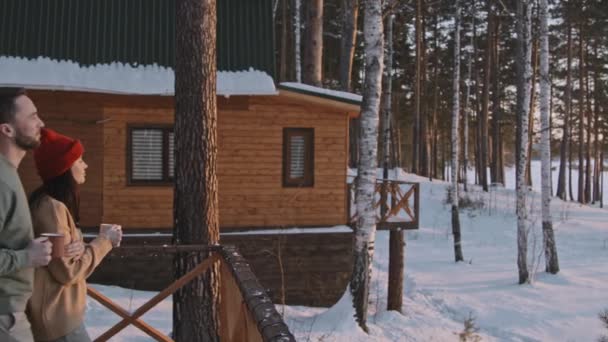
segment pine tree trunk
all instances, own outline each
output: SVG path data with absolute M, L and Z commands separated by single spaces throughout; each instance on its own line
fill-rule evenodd
M 579 154 L 579 164 L 578 168 L 579 172 L 578 179 L 578 201 L 581 203 L 586 203 L 586 200 L 584 190 L 585 179 L 584 166 L 584 57 L 584 52 L 585 50 L 583 36 L 582 23 L 579 27 L 579 133 L 578 138 L 579 142 L 579 146 L 578 150 Z
M 429 177 L 431 181 L 436 178 L 437 160 L 437 139 L 438 129 L 437 118 L 439 103 L 439 56 L 438 39 L 439 35 L 438 24 L 438 19 L 435 14 L 434 21 L 434 54 L 435 56 L 433 68 L 433 96 L 431 117 L 430 126 L 430 147 L 431 152 L 430 159 L 430 168 Z
M 404 231 L 400 229 L 395 229 L 390 231 L 389 244 L 389 272 L 388 291 L 387 310 L 397 311 L 402 312 L 403 302 L 402 304 L 403 293 L 404 271 L 405 264 L 404 263 L 404 250 L 405 246 Z
M 481 73 L 478 71 L 484 66 L 480 66 L 481 61 L 476 60 L 475 73 L 475 83 L 476 87 L 475 106 L 475 152 L 476 178 L 476 184 L 481 185 L 483 181 L 482 178 L 482 172 L 481 153 L 482 153 L 481 142 L 482 128 L 481 130 L 482 112 L 483 108 L 482 104 L 483 94 L 483 88 L 479 86 L 482 84 L 481 79 Z M 477 59 L 477 52 L 475 49 L 474 54 Z
M 415 19 L 415 38 L 416 50 L 415 73 L 414 98 L 415 106 L 414 110 L 415 114 L 413 129 L 412 160 L 412 173 L 417 174 L 420 170 L 419 166 L 420 152 L 421 149 L 420 144 L 422 136 L 421 135 L 421 115 L 420 111 L 421 107 L 421 75 L 422 31 L 421 17 L 422 7 L 421 0 L 417 0 Z
M 386 188 L 386 181 L 388 178 L 388 170 L 390 166 L 391 127 L 392 119 L 392 73 L 393 51 L 393 26 L 394 16 L 390 15 L 388 19 L 387 32 L 386 36 L 387 42 L 386 70 L 383 76 L 384 83 L 382 87 L 384 96 L 383 105 L 383 119 L 382 123 L 383 141 L 383 164 L 385 184 L 383 195 L 384 199 L 387 199 Z M 392 310 L 401 312 L 402 308 L 404 267 L 404 241 L 403 230 L 390 230 L 389 253 L 389 276 L 388 287 L 387 310 Z M 386 206 L 383 206 L 383 216 L 386 211 Z
M 573 167 L 572 163 L 573 157 L 573 145 L 572 147 L 573 138 L 572 140 L 573 134 L 573 127 L 574 123 L 571 123 L 569 129 L 569 138 L 570 136 L 568 147 L 568 173 L 569 195 L 570 201 L 574 201 L 573 187 L 572 184 L 572 173 Z M 570 112 L 572 114 L 572 108 Z M 569 116 L 572 118 L 572 115 Z
M 532 76 L 531 63 L 531 9 L 532 3 L 528 0 L 517 0 L 517 11 L 516 26 L 517 30 L 516 59 L 517 81 L 517 101 L 518 125 L 519 148 L 517 152 L 519 156 L 517 168 L 517 181 L 516 188 L 517 196 L 516 200 L 517 222 L 517 238 L 518 254 L 517 259 L 519 278 L 519 283 L 521 284 L 529 282 L 529 272 L 527 262 L 527 187 L 525 181 L 525 175 L 527 158 L 528 132 L 528 118 L 530 106 L 530 88 Z
M 287 64 L 287 46 L 288 38 L 287 40 L 288 32 L 287 28 L 288 26 L 288 0 L 282 0 L 281 18 L 282 22 L 281 29 L 281 37 L 280 58 L 279 77 L 281 82 L 286 82 L 288 77 L 287 74 L 288 69 Z
M 603 208 L 603 204 L 604 174 L 604 146 L 601 146 L 600 155 L 600 165 L 599 163 L 600 171 L 600 208 Z
M 343 28 L 341 40 L 340 58 L 339 65 L 339 74 L 341 87 L 345 91 L 352 91 L 352 75 L 353 61 L 356 43 L 358 14 L 359 10 L 359 0 L 343 0 Z M 356 118 L 349 121 L 349 167 L 355 168 L 358 163 L 359 141 L 359 131 L 360 119 Z
M 360 157 L 358 168 L 355 203 L 358 217 L 355 230 L 353 271 L 351 276 L 350 287 L 357 320 L 362 329 L 367 332 L 367 311 L 370 281 L 376 230 L 376 213 L 374 207 L 374 197 L 377 168 L 377 151 L 380 96 L 382 89 L 381 83 L 383 68 L 383 30 L 381 0 L 368 0 L 364 6 L 365 73 L 365 82 L 361 112 Z
M 551 215 L 551 167 L 550 128 L 549 119 L 550 93 L 549 56 L 548 17 L 548 7 L 547 0 L 540 0 L 540 90 L 541 139 L 541 156 L 542 160 L 541 169 L 541 178 L 542 188 L 541 192 L 542 202 L 542 217 L 543 237 L 546 267 L 546 271 L 553 274 L 559 273 L 559 265 Z
M 459 136 L 459 132 L 460 92 L 460 10 L 460 1 L 456 0 L 454 19 L 454 53 L 453 57 L 454 61 L 453 76 L 453 97 L 452 120 L 451 143 L 452 153 L 451 157 L 452 205 L 452 229 L 454 241 L 455 262 L 464 261 L 461 242 L 461 233 L 459 215 L 459 209 L 458 178 Z
M 556 196 L 566 201 L 566 165 L 567 161 L 566 159 L 570 144 L 570 121 L 572 100 L 571 97 L 571 72 L 572 50 L 572 27 L 568 21 L 567 36 L 567 72 L 566 77 L 565 100 L 564 124 L 563 128 L 562 139 L 560 146 L 560 166 L 558 180 L 558 184 Z
M 305 38 L 304 65 L 304 73 L 302 76 L 303 83 L 309 84 L 315 86 L 322 86 L 322 69 L 323 39 L 323 0 L 310 0 L 307 4 Z
M 301 57 L 301 0 L 294 0 L 294 57 L 296 80 L 298 83 L 302 82 L 302 78 L 301 65 L 302 64 Z
M 342 0 L 343 8 L 343 14 L 344 18 L 343 23 L 343 28 L 341 40 L 341 44 L 339 68 L 340 83 L 344 91 L 352 91 L 351 79 L 353 62 L 356 40 L 358 12 L 358 0 Z
M 174 230 L 173 239 L 176 244 L 215 244 L 219 242 L 218 186 L 216 169 L 217 157 L 216 50 L 216 2 L 212 0 L 177 0 L 176 5 L 176 34 L 175 92 L 175 153 Z M 219 323 L 219 280 L 218 265 L 214 265 L 210 270 L 175 293 L 173 297 L 173 330 L 176 341 L 219 341 L 218 331 Z M 208 257 L 208 252 L 194 255 L 177 254 L 174 263 L 176 277 L 182 276 Z
M 428 110 L 429 108 L 428 103 L 427 74 L 427 65 L 428 63 L 427 58 L 426 35 L 426 20 L 425 9 L 423 6 L 422 11 L 422 28 L 421 51 L 421 76 L 420 80 L 421 84 L 421 100 L 420 107 L 421 123 L 420 158 L 419 167 L 421 176 L 428 176 L 429 166 L 429 143 L 430 137 L 428 129 L 428 117 L 429 119 Z
M 387 20 L 388 23 L 387 28 L 386 39 L 387 53 L 385 57 L 385 69 L 382 77 L 383 81 L 382 88 L 383 92 L 382 109 L 381 131 L 382 145 L 382 157 L 384 173 L 384 179 L 388 179 L 388 170 L 390 166 L 390 151 L 392 111 L 392 73 L 393 51 L 393 23 L 394 17 L 392 14 Z

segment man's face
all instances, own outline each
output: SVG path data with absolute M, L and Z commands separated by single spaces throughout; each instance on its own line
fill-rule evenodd
M 12 137 L 17 146 L 24 150 L 30 150 L 40 146 L 41 129 L 44 125 L 43 121 L 39 118 L 37 109 L 29 97 L 22 95 L 15 100 L 16 112 L 13 122 L 11 123 L 14 129 L 14 134 Z

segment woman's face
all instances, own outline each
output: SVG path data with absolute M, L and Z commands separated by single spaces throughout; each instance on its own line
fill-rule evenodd
M 88 166 L 83 160 L 81 156 L 79 159 L 75 161 L 71 168 L 71 172 L 77 184 L 79 184 L 79 185 L 84 183 L 86 179 L 86 170 Z

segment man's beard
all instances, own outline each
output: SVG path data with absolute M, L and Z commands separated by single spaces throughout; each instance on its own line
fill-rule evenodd
M 27 136 L 23 134 L 18 130 L 16 132 L 15 142 L 17 146 L 24 150 L 31 150 L 36 148 L 40 146 L 40 140 L 35 137 Z

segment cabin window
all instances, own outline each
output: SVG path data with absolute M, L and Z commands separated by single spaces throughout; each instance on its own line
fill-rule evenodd
M 312 187 L 314 183 L 314 128 L 284 128 L 283 133 L 283 187 Z
M 172 127 L 129 127 L 128 160 L 128 167 L 129 183 L 139 185 L 172 183 L 174 176 L 174 135 Z

